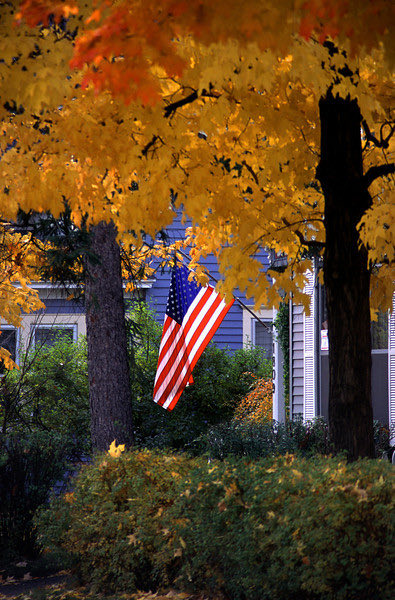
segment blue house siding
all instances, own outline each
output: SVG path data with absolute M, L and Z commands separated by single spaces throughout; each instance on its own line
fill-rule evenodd
M 46 306 L 44 310 L 37 311 L 34 315 L 40 318 L 44 316 L 46 325 L 50 322 L 49 317 L 55 322 L 69 323 L 68 317 L 74 323 L 78 323 L 78 335 L 85 333 L 85 325 L 83 317 L 85 312 L 83 303 L 72 300 L 67 300 L 67 294 L 63 289 L 53 286 L 40 283 L 38 288 L 40 296 Z M 235 301 L 220 326 L 213 338 L 214 343 L 222 349 L 233 351 L 243 348 L 243 318 L 244 310 L 239 303 Z M 158 321 L 162 326 L 168 297 L 171 272 L 169 266 L 163 269 L 158 268 L 153 277 L 152 285 L 144 286 L 145 297 L 148 304 L 155 312 Z M 185 237 L 185 228 L 191 225 L 190 221 L 183 222 L 179 213 L 173 223 L 166 231 L 170 243 L 181 240 Z M 221 279 L 216 258 L 212 254 L 201 261 L 215 280 Z M 269 266 L 269 255 L 262 251 L 260 258 L 264 269 Z M 252 300 L 246 300 L 245 296 L 236 290 L 236 295 L 248 305 L 252 304 Z M 252 339 L 251 332 L 244 332 L 246 336 Z M 211 281 L 212 285 L 215 286 L 215 281 Z M 28 314 L 26 318 L 30 321 Z
M 44 312 L 47 314 L 84 314 L 85 310 L 83 304 L 74 300 L 68 300 L 65 298 L 60 299 L 48 299 L 44 300 L 46 308 Z
M 226 348 L 234 351 L 243 347 L 243 309 L 239 303 L 235 301 L 213 338 L 213 342 L 220 348 Z M 158 270 L 156 274 L 156 280 L 152 287 L 146 291 L 146 298 L 147 302 L 156 312 L 158 322 L 163 323 L 167 301 L 170 282 L 170 267 L 162 271 Z M 167 230 L 167 234 L 171 243 L 184 238 L 185 234 L 185 230 L 191 223 L 187 221 L 185 224 L 181 223 L 181 217 L 177 216 L 173 223 Z M 206 267 L 211 275 L 217 280 L 221 279 L 216 258 L 211 255 L 202 260 L 202 264 Z M 260 258 L 265 269 L 269 267 L 269 258 L 268 254 L 262 251 Z M 251 301 L 247 301 L 244 295 L 235 290 L 236 295 L 247 304 L 251 304 Z M 214 280 L 211 285 L 215 286 Z

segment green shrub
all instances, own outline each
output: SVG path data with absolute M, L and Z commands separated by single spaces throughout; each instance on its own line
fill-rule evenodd
M 162 515 L 178 496 L 179 480 L 184 480 L 189 469 L 190 460 L 185 456 L 167 456 L 146 451 L 126 453 L 119 458 L 113 458 L 107 454 L 99 456 L 92 465 L 83 467 L 75 482 L 74 491 L 52 501 L 51 510 L 42 510 L 38 517 L 40 540 L 43 546 L 51 551 L 56 551 L 62 548 L 69 552 L 81 578 L 94 589 L 102 591 L 129 590 L 146 590 L 168 584 L 173 577 L 175 558 L 162 560 L 163 547 L 171 528 L 165 531 Z
M 192 589 L 238 600 L 390 600 L 393 590 L 393 474 L 391 465 L 383 461 L 363 460 L 350 465 L 337 458 L 317 457 L 306 459 L 288 455 L 254 462 L 236 459 L 226 462 L 207 461 L 205 457 L 193 459 L 144 451 L 124 454 L 118 458 L 100 455 L 94 464 L 83 469 L 75 482 L 74 492 L 57 501 L 39 517 L 40 537 L 43 544 L 53 549 L 60 545 L 73 554 L 83 580 L 97 590 L 117 591 L 175 586 L 188 591 Z
M 248 373 L 253 373 L 259 377 L 270 377 L 272 369 L 271 361 L 265 359 L 265 351 L 261 348 L 252 348 L 240 350 L 232 354 L 211 344 L 206 349 L 194 369 L 194 384 L 187 387 L 173 411 L 168 412 L 153 402 L 152 397 L 162 328 L 155 320 L 154 313 L 144 305 L 137 305 L 129 314 L 129 329 L 132 342 L 131 369 L 133 408 L 136 441 L 139 446 L 151 448 L 187 448 L 194 439 L 213 425 L 230 419 L 240 399 L 247 394 L 253 379 Z
M 155 371 L 152 372 L 152 379 L 149 385 L 145 388 L 144 393 L 136 398 L 133 406 L 136 431 L 136 440 L 139 445 L 149 447 L 182 449 L 188 448 L 192 441 L 211 426 L 222 421 L 230 419 L 239 400 L 248 390 L 251 380 L 250 375 L 244 375 L 244 364 L 237 369 L 234 362 L 234 357 L 213 345 L 209 345 L 204 352 L 194 370 L 194 384 L 187 387 L 173 411 L 169 412 L 154 403 L 152 399 L 152 394 Z
M 52 487 L 64 475 L 68 458 L 72 455 L 75 448 L 71 442 L 60 435 L 55 433 L 34 431 L 30 433 L 16 432 L 12 434 L 0 434 L 0 560 L 4 561 L 20 556 L 32 556 L 36 553 L 35 532 L 32 526 L 32 519 L 36 509 L 47 501 Z
M 253 463 L 232 462 L 213 466 L 204 473 L 198 468 L 191 472 L 188 497 L 182 496 L 176 511 L 188 517 L 188 523 L 179 524 L 176 531 L 183 541 L 182 582 L 192 581 L 196 589 L 218 589 L 234 600 L 294 599 L 383 600 L 393 598 L 393 486 L 391 465 L 380 461 L 360 461 L 349 466 L 340 460 L 326 458 L 302 459 L 287 456 Z
M 292 453 L 306 457 L 318 454 L 327 455 L 334 452 L 330 437 L 328 423 L 322 418 L 318 418 L 312 421 L 305 422 L 301 419 L 288 420 L 284 423 L 273 422 L 269 423 L 261 422 L 241 422 L 237 419 L 213 427 L 196 439 L 193 445 L 193 450 L 195 454 L 207 453 L 211 458 L 222 459 L 229 456 L 241 456 L 255 458 L 281 455 L 287 453 Z M 376 457 L 381 458 L 387 458 L 390 447 L 389 440 L 390 434 L 388 428 L 382 426 L 379 422 L 375 421 L 374 425 Z
M 0 383 L 0 424 L 3 431 L 38 429 L 46 431 L 53 431 L 61 435 L 73 438 L 83 452 L 90 448 L 90 428 L 86 340 L 81 338 L 75 343 L 60 337 L 52 346 L 37 346 L 22 355 L 19 369 L 7 373 Z
M 287 453 L 293 453 L 304 456 L 312 456 L 316 454 L 329 454 L 332 449 L 329 436 L 328 425 L 324 419 L 317 419 L 308 423 L 298 419 L 284 423 L 272 422 L 268 423 L 262 422 L 253 423 L 249 422 L 241 422 L 236 420 L 213 427 L 194 442 L 193 446 L 195 454 L 207 453 L 211 458 L 220 459 L 230 456 L 243 456 L 253 458 L 281 455 Z

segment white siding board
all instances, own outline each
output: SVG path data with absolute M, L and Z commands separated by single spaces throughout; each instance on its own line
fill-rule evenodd
M 303 411 L 304 375 L 303 356 L 304 349 L 303 338 L 303 331 L 304 327 L 303 320 L 303 306 L 292 305 L 292 350 L 292 356 L 291 360 L 292 364 L 292 381 L 291 385 L 292 395 L 292 415 L 301 414 Z
M 388 341 L 388 393 L 389 415 L 389 423 L 390 429 L 393 433 L 390 444 L 395 445 L 395 430 L 394 432 L 395 424 L 395 293 L 393 299 L 393 310 L 389 314 Z
M 310 303 L 310 315 L 304 314 L 304 393 L 303 414 L 304 420 L 310 420 L 316 417 L 316 406 L 315 397 L 316 393 L 315 376 L 315 338 L 314 334 L 315 320 L 315 313 L 314 290 L 315 279 L 314 272 L 309 271 L 307 274 L 308 280 L 304 291 L 309 294 L 311 298 Z
M 302 339 L 301 341 L 296 342 L 293 344 L 293 348 L 294 352 L 299 350 L 303 352 L 304 346 Z

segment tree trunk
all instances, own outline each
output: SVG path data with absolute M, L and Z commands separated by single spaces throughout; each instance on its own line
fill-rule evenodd
M 365 211 L 371 206 L 371 197 L 363 180 L 363 170 L 361 140 L 361 117 L 359 108 L 356 100 L 336 98 L 329 92 L 320 102 L 321 136 L 321 159 L 317 171 L 317 177 L 321 183 L 325 199 L 325 219 L 326 241 L 324 257 L 324 281 L 327 299 L 329 348 L 329 426 L 336 450 L 346 450 L 349 461 L 360 457 L 374 457 L 372 404 L 371 399 L 371 349 L 369 296 L 370 292 L 370 273 L 368 269 L 366 248 L 360 246 L 356 227 Z
M 127 351 L 127 343 L 120 254 L 119 247 L 116 241 L 116 229 L 113 223 L 109 224 L 102 222 L 91 229 L 92 238 L 91 249 L 98 260 L 97 264 L 87 259 L 85 294 L 86 298 L 86 314 L 88 353 L 89 394 L 90 400 L 92 445 L 95 450 L 106 450 L 115 438 L 117 444 L 124 443 L 129 447 L 133 442 L 133 433 L 129 367 Z

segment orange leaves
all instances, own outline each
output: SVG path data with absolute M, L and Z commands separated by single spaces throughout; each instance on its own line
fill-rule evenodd
M 22 20 L 26 22 L 29 27 L 34 27 L 40 24 L 47 26 L 51 17 L 56 23 L 60 22 L 63 18 L 67 19 L 72 15 L 78 14 L 78 7 L 75 0 L 62 1 L 44 0 L 24 0 L 20 6 L 20 11 L 15 15 L 15 20 L 18 25 Z
M 127 103 L 137 100 L 149 106 L 159 101 L 161 96 L 159 83 L 151 71 L 154 65 L 162 67 L 166 76 L 181 78 L 188 64 L 184 54 L 184 44 L 199 43 L 207 48 L 214 44 L 235 41 L 241 49 L 248 44 L 257 44 L 261 52 L 270 49 L 278 56 L 285 56 L 295 38 L 296 31 L 303 40 L 317 39 L 322 44 L 327 38 L 336 39 L 342 44 L 349 42 L 354 53 L 365 47 L 370 49 L 385 41 L 389 56 L 394 54 L 394 44 L 389 33 L 389 24 L 394 15 L 389 0 L 310 0 L 295 2 L 291 0 L 265 0 L 258 3 L 254 0 L 235 1 L 230 3 L 226 0 L 160 0 L 122 0 L 95 4 L 85 23 L 85 27 L 77 38 L 71 68 L 85 69 L 83 85 L 92 83 L 97 91 L 107 89 Z M 17 21 L 25 20 L 31 27 L 40 23 L 48 24 L 49 14 L 57 21 L 79 12 L 75 0 L 64 2 L 57 0 L 23 0 Z
M 388 117 L 392 98 L 390 60 L 395 63 L 394 36 L 388 35 L 394 7 L 388 0 L 162 0 L 100 0 L 95 1 L 23 0 L 20 16 L 30 24 L 48 22 L 48 15 L 68 17 L 80 9 L 77 19 L 69 19 L 70 29 L 78 27 L 78 37 L 69 40 L 60 27 L 34 32 L 11 28 L 12 17 L 0 18 L 0 53 L 5 62 L 0 63 L 0 85 L 6 97 L 25 107 L 23 127 L 16 127 L 21 117 L 14 115 L 1 148 L 18 139 L 18 148 L 7 149 L 0 162 L 0 175 L 8 193 L 0 189 L 1 213 L 14 219 L 19 198 L 24 209 L 59 211 L 61 193 L 68 197 L 77 224 L 87 212 L 89 223 L 112 217 L 120 233 L 144 231 L 151 235 L 170 224 L 174 214 L 169 201 L 170 189 L 196 225 L 194 260 L 206 253 L 217 253 L 226 280 L 223 291 L 228 293 L 237 286 L 259 305 L 277 304 L 280 298 L 253 254 L 263 247 L 286 253 L 289 262 L 285 273 L 275 274 L 275 286 L 294 295 L 295 303 L 302 300 L 304 269 L 309 266 L 301 240 L 324 242 L 323 195 L 314 182 L 320 149 L 318 101 L 330 86 L 336 85 L 335 93 L 356 97 L 365 119 L 379 128 Z M 369 249 L 375 239 L 374 262 L 394 248 L 389 228 L 377 228 L 373 211 L 361 224 L 361 236 Z M 51 135 L 43 136 L 25 116 L 38 113 L 46 109 Z M 340 49 L 332 55 L 320 43 L 330 36 Z M 387 226 L 388 201 L 386 197 L 379 222 Z M 388 290 L 380 280 L 375 298 Z M 37 39 L 41 54 L 32 60 Z M 352 83 L 347 70 L 352 70 L 359 81 Z M 73 46 L 72 75 L 67 71 Z M 375 196 L 383 198 L 382 189 L 376 189 Z M 32 63 L 38 75 L 31 75 Z
M 254 383 L 251 392 L 244 398 L 240 402 L 235 411 L 234 418 L 236 421 L 246 423 L 255 423 L 269 421 L 272 419 L 272 408 L 273 386 L 273 382 L 264 378 L 258 378 Z
M 167 18 L 163 16 L 164 9 L 163 5 L 153 7 L 148 4 L 123 2 L 115 6 L 109 13 L 97 8 L 86 21 L 87 26 L 97 21 L 98 25 L 95 29 L 88 29 L 77 39 L 74 56 L 70 63 L 71 68 L 81 69 L 87 64 L 89 68 L 84 75 L 82 85 L 86 87 L 91 82 L 97 92 L 108 88 L 114 96 L 122 97 L 126 104 L 138 100 L 147 106 L 160 101 L 160 85 L 151 70 L 153 65 L 160 65 L 168 77 L 180 77 L 187 62 L 177 54 L 175 31 L 172 26 L 171 9 L 176 14 L 181 14 L 181 3 L 171 3 Z
M 341 7 L 331 0 L 307 0 L 302 8 L 304 14 L 300 22 L 299 33 L 304 39 L 308 40 L 313 33 L 318 33 L 320 43 L 323 43 L 328 36 L 335 38 L 339 32 L 339 20 L 341 20 L 346 12 L 347 2 L 343 2 Z
M 116 445 L 116 440 L 113 440 L 113 441 L 110 445 L 108 452 L 109 455 L 114 458 L 118 458 L 125 450 L 125 446 L 124 444 Z
M 391 24 L 395 17 L 395 11 L 393 3 L 383 0 L 306 0 L 301 7 L 302 15 L 299 27 L 299 35 L 307 40 L 312 37 L 316 37 L 321 44 L 328 38 L 337 40 L 342 44 L 348 39 L 352 55 L 357 54 L 364 47 L 369 50 L 379 46 L 383 41 L 388 55 L 393 60 L 394 45 L 391 33 Z

